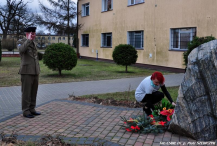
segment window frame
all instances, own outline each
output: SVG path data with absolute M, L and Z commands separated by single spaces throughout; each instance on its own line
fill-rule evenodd
M 128 31 L 127 34 L 127 44 L 129 44 L 133 46 L 136 50 L 143 50 L 144 48 L 144 31 L 142 30 L 137 30 L 135 31 Z M 141 40 L 141 42 L 140 47 L 136 47 L 135 39 L 134 40 L 133 44 L 131 44 L 131 39 L 130 36 L 131 38 L 130 33 L 134 33 L 133 36 L 134 34 L 134 39 L 136 35 L 137 37 L 138 35 L 139 34 L 135 34 L 137 31 L 137 33 L 140 32 Z
M 101 33 L 101 48 L 112 48 L 112 36 L 112 32 L 108 32 L 110 33 Z M 108 35 L 109 36 L 111 37 L 111 45 L 109 46 L 107 46 L 107 43 L 102 40 L 108 40 L 107 39 Z M 104 38 L 105 36 L 105 39 Z
M 89 34 L 81 34 L 81 47 L 89 47 Z M 86 38 L 88 35 L 88 40 L 86 44 L 83 44 L 84 40 L 83 42 L 84 36 Z
M 140 4 L 145 3 L 145 0 L 140 0 L 141 2 L 136 3 L 136 0 L 128 0 L 128 6 L 130 6 Z M 133 5 L 132 2 L 132 1 L 134 1 Z
M 82 4 L 82 17 L 84 17 L 91 15 L 90 14 L 90 7 L 89 3 L 84 3 L 86 4 Z M 87 14 L 86 9 L 88 6 L 88 15 Z
M 101 1 L 102 3 L 102 7 L 101 11 L 104 12 L 110 11 L 113 10 L 113 0 L 110 0 L 111 1 L 111 8 L 109 8 L 111 9 L 104 7 L 109 5 L 108 4 L 106 6 L 106 2 L 108 3 L 108 2 L 109 0 L 103 0 Z
M 170 38 L 169 42 L 170 40 L 170 45 L 169 50 L 176 51 L 187 51 L 187 47 L 186 49 L 181 49 L 180 46 L 181 39 L 180 34 L 189 33 L 190 33 L 190 40 L 189 42 L 193 40 L 193 39 L 196 35 L 197 31 L 197 28 L 195 27 L 182 27 L 180 28 L 170 28 Z M 176 48 L 173 47 L 173 40 L 174 38 L 172 33 L 174 33 L 172 32 L 176 30 L 178 30 L 179 35 L 178 40 L 179 38 L 178 43 L 178 47 Z M 184 31 L 179 31 L 183 29 L 190 29 L 192 30 Z

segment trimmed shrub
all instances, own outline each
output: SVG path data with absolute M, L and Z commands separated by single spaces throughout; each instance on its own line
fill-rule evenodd
M 77 56 L 73 48 L 70 46 L 66 44 L 62 43 L 55 43 L 57 44 L 52 44 L 47 47 L 43 56 L 43 63 L 49 68 L 55 71 L 57 70 L 59 71 L 59 75 L 63 75 L 61 73 L 62 70 L 72 70 L 77 64 Z
M 187 51 L 183 53 L 184 63 L 187 67 L 188 61 L 188 56 L 194 48 L 196 48 L 202 44 L 203 44 L 216 39 L 216 38 L 212 36 L 200 37 L 196 37 L 198 36 L 194 37 L 194 38 L 191 42 L 190 41 L 188 45 L 188 49 Z
M 137 50 L 132 46 L 127 44 L 121 44 L 117 46 L 116 46 L 113 52 L 112 56 L 115 63 L 119 65 L 126 66 L 126 70 L 125 70 L 127 73 L 127 66 L 132 65 L 130 64 L 135 64 L 137 60 L 138 56 L 137 54 Z
M 4 39 L 6 40 L 2 41 L 2 47 L 3 49 L 7 49 L 9 51 L 13 51 L 14 47 L 16 47 L 16 43 L 15 45 L 16 41 L 14 40 L 13 42 L 13 39 Z
M 43 59 L 43 54 L 40 52 L 38 52 L 38 59 L 41 60 Z
M 1 43 L 1 39 L 0 42 L 0 61 L 1 63 L 2 54 L 2 50 Z

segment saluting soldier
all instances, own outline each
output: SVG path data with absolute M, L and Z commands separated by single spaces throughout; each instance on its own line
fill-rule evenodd
M 37 55 L 37 49 L 35 44 L 33 40 L 34 40 L 36 36 L 35 31 L 36 31 L 36 27 L 29 27 L 24 30 L 26 34 L 26 38 L 17 41 L 17 47 L 19 51 L 21 57 L 21 61 L 19 73 L 21 76 L 21 82 L 22 102 L 22 106 L 23 116 L 29 118 L 33 118 L 37 115 L 41 115 L 41 113 L 40 112 L 36 112 L 35 108 L 36 106 L 36 99 L 38 87 L 39 76 L 40 70 L 39 63 Z

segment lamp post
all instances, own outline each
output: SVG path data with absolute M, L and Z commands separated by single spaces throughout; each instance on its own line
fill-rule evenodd
M 13 40 L 13 55 L 14 53 L 14 36 L 12 36 Z

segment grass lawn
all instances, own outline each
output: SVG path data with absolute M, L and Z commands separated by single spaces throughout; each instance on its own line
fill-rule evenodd
M 39 62 L 41 71 L 40 76 L 39 83 L 42 84 L 58 83 L 69 82 L 79 81 L 98 80 L 112 79 L 121 78 L 135 77 L 142 76 L 147 76 L 152 74 L 155 70 L 150 70 L 142 68 L 135 67 L 129 66 L 128 69 L 129 73 L 125 73 L 125 67 L 123 66 L 119 66 L 113 63 L 110 63 L 99 61 L 83 59 L 78 59 L 77 66 L 70 71 L 66 71 L 64 70 L 62 71 L 62 75 L 61 78 L 58 74 L 58 71 L 53 71 L 49 69 L 44 65 L 42 61 Z M 20 65 L 20 58 L 18 57 L 3 57 L 1 62 L 0 63 L 0 87 L 9 86 L 20 86 L 20 76 L 18 73 Z M 169 72 L 162 71 L 163 74 L 169 74 Z
M 116 100 L 126 100 L 135 101 L 135 89 L 134 91 L 118 92 L 114 93 L 98 94 L 90 95 L 80 96 L 83 97 L 87 97 L 85 98 L 92 97 L 97 97 L 103 99 L 112 98 Z M 178 95 L 178 91 L 179 87 L 167 87 L 167 89 L 171 96 L 174 102 L 175 101 L 176 101 Z M 162 92 L 161 89 L 160 91 Z M 166 96 L 165 98 L 167 99 Z

